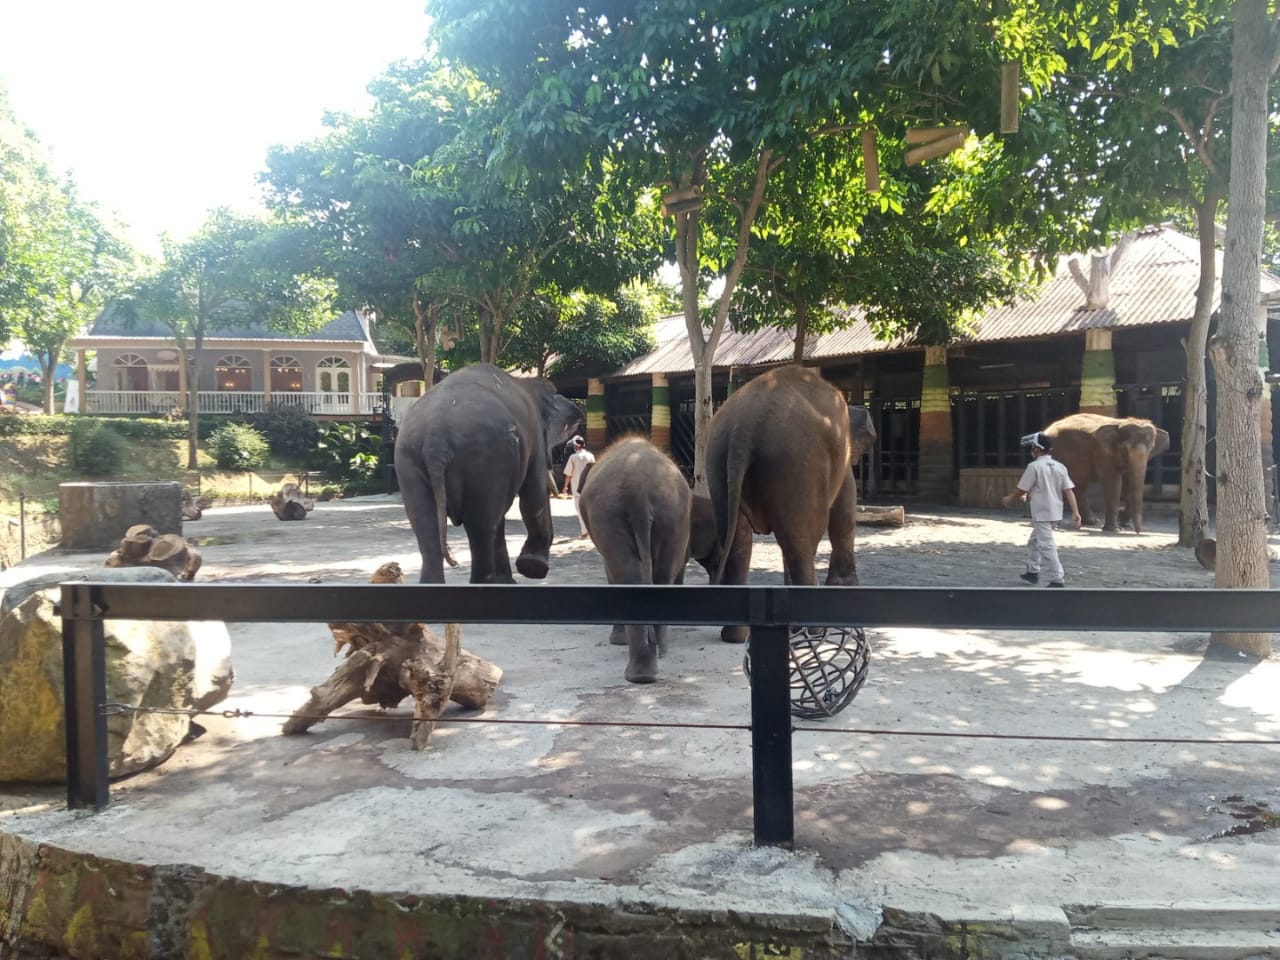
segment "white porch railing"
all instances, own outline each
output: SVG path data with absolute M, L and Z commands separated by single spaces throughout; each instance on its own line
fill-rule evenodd
M 177 391 L 116 391 L 88 390 L 87 412 L 99 414 L 145 414 L 164 415 L 183 405 Z M 270 403 L 274 405 L 297 405 L 316 416 L 349 414 L 373 414 L 381 404 L 381 393 L 354 394 L 349 392 L 281 392 L 270 395 Z M 261 393 L 246 391 L 199 391 L 198 406 L 200 414 L 258 413 L 265 409 L 267 401 Z
M 163 416 L 181 405 L 181 397 L 177 391 L 122 391 L 88 390 L 86 401 L 86 411 L 92 414 L 153 414 Z

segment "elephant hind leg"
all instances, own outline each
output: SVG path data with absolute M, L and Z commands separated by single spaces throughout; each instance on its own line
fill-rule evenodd
M 497 524 L 471 524 L 466 527 L 471 553 L 471 583 L 515 583 L 511 573 L 509 556 L 506 547 L 504 518 L 500 517 Z
M 402 500 L 419 549 L 422 563 L 419 583 L 444 583 L 444 559 L 442 548 L 443 538 L 438 519 L 439 514 L 430 484 L 424 471 L 417 464 L 405 464 L 400 468 Z
M 825 585 L 855 586 L 859 583 L 856 565 L 856 510 L 857 498 L 856 481 L 850 469 L 828 515 L 827 530 L 831 548 L 830 561 Z
M 526 537 L 516 561 L 516 568 L 524 576 L 530 579 L 544 579 L 548 574 L 553 528 L 544 466 L 533 456 L 518 492 L 519 510 L 526 529 Z
M 746 583 L 749 570 L 753 546 L 750 524 L 745 516 L 740 516 L 734 537 L 723 562 L 723 573 L 719 583 L 727 585 L 742 585 Z M 743 643 L 747 640 L 749 629 L 744 625 L 723 626 L 721 633 L 722 641 L 730 643 Z

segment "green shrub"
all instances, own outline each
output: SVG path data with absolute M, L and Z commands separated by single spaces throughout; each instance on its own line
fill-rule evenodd
M 265 436 L 246 424 L 227 423 L 210 435 L 207 446 L 219 468 L 225 470 L 243 471 L 257 469 L 265 463 L 269 452 L 269 446 Z
M 364 424 L 346 423 L 335 423 L 322 430 L 316 444 L 319 459 L 326 471 L 340 477 L 371 481 L 376 477 L 382 445 L 381 437 Z
M 267 438 L 272 454 L 293 461 L 302 462 L 314 455 L 321 428 L 314 417 L 304 408 L 296 404 L 285 404 L 273 403 L 264 412 L 253 415 L 250 424 Z
M 182 439 L 187 436 L 187 425 L 185 421 L 173 421 L 149 418 L 101 417 L 85 415 L 0 415 L 0 436 L 70 436 L 78 423 L 94 423 L 106 426 L 122 438 L 144 440 L 169 440 Z
M 73 469 L 90 476 L 106 476 L 119 473 L 123 466 L 126 449 L 124 438 L 102 421 L 91 419 L 78 419 L 72 425 L 69 444 Z

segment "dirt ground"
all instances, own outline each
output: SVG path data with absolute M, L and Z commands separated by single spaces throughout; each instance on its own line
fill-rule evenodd
M 658 684 L 637 686 L 622 679 L 625 652 L 608 645 L 608 626 L 467 624 L 463 644 L 506 671 L 485 716 L 520 724 L 441 724 L 427 752 L 409 750 L 407 706 L 382 715 L 354 703 L 301 738 L 280 736 L 279 725 L 335 667 L 332 639 L 323 623 L 232 624 L 236 682 L 224 707 L 248 711 L 244 717 L 204 716 L 205 733 L 154 770 L 113 785 L 110 809 L 94 819 L 64 812 L 57 790 L 0 798 L 0 833 L 126 861 L 193 864 L 214 874 L 301 886 L 582 902 L 639 902 L 732 911 L 872 917 L 862 937 L 892 908 L 972 927 L 982 918 L 1050 915 L 1065 930 L 1065 904 L 1254 903 L 1275 881 L 1280 835 L 1269 819 L 1280 806 L 1280 711 L 1275 696 L 1280 658 L 1256 665 L 1201 656 L 1207 636 L 1192 633 L 1086 633 L 908 629 L 868 630 L 873 652 L 867 685 L 835 722 L 801 725 L 793 738 L 796 854 L 752 848 L 750 750 L 749 718 L 741 648 L 726 646 L 715 627 L 674 626 Z M 360 583 L 392 559 L 416 580 L 419 558 L 398 496 L 320 503 L 304 523 L 278 523 L 265 506 L 215 507 L 183 530 L 205 554 L 198 581 Z M 864 585 L 1024 586 L 1025 513 L 909 506 L 904 528 L 861 526 L 857 556 Z M 1176 543 L 1176 519 L 1159 504 L 1143 534 L 1064 530 L 1058 536 L 1069 587 L 1211 587 L 1213 577 Z M 550 576 L 521 588 L 605 582 L 600 556 L 579 533 L 570 501 L 556 499 Z M 84 573 L 102 564 L 96 554 L 48 551 L 0 577 Z M 779 552 L 771 537 L 756 538 L 752 583 L 782 583 Z M 450 528 L 450 546 L 461 565 L 445 572 L 449 584 L 467 583 L 469 554 L 463 530 Z M 509 549 L 516 553 L 525 532 L 514 510 L 506 524 Z M 1239 818 L 1250 810 L 1266 813 L 1245 835 Z M 1161 915 L 1153 929 L 1195 921 Z M 685 582 L 706 583 L 702 570 L 691 564 Z M 1264 741 L 1227 750 L 1221 738 Z

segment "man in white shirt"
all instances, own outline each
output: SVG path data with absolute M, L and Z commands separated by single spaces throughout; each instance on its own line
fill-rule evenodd
M 1074 526 L 1080 527 L 1081 521 L 1071 479 L 1065 466 L 1051 457 L 1052 438 L 1041 431 L 1023 438 L 1022 444 L 1031 447 L 1032 458 L 1013 492 L 1002 498 L 1002 504 L 1007 508 L 1012 506 L 1015 500 L 1029 500 L 1032 530 L 1028 543 L 1027 569 L 1019 578 L 1030 584 L 1038 583 L 1042 565 L 1046 566 L 1049 577 L 1048 587 L 1061 588 L 1065 586 L 1064 570 L 1059 558 L 1053 531 L 1054 524 L 1062 520 L 1065 504 L 1070 507 Z
M 595 456 L 586 450 L 584 437 L 576 434 L 569 442 L 573 451 L 566 461 L 564 469 L 564 493 L 571 493 L 580 528 L 579 540 L 589 536 L 580 511 L 580 492 L 583 479 L 588 465 L 595 462 Z

